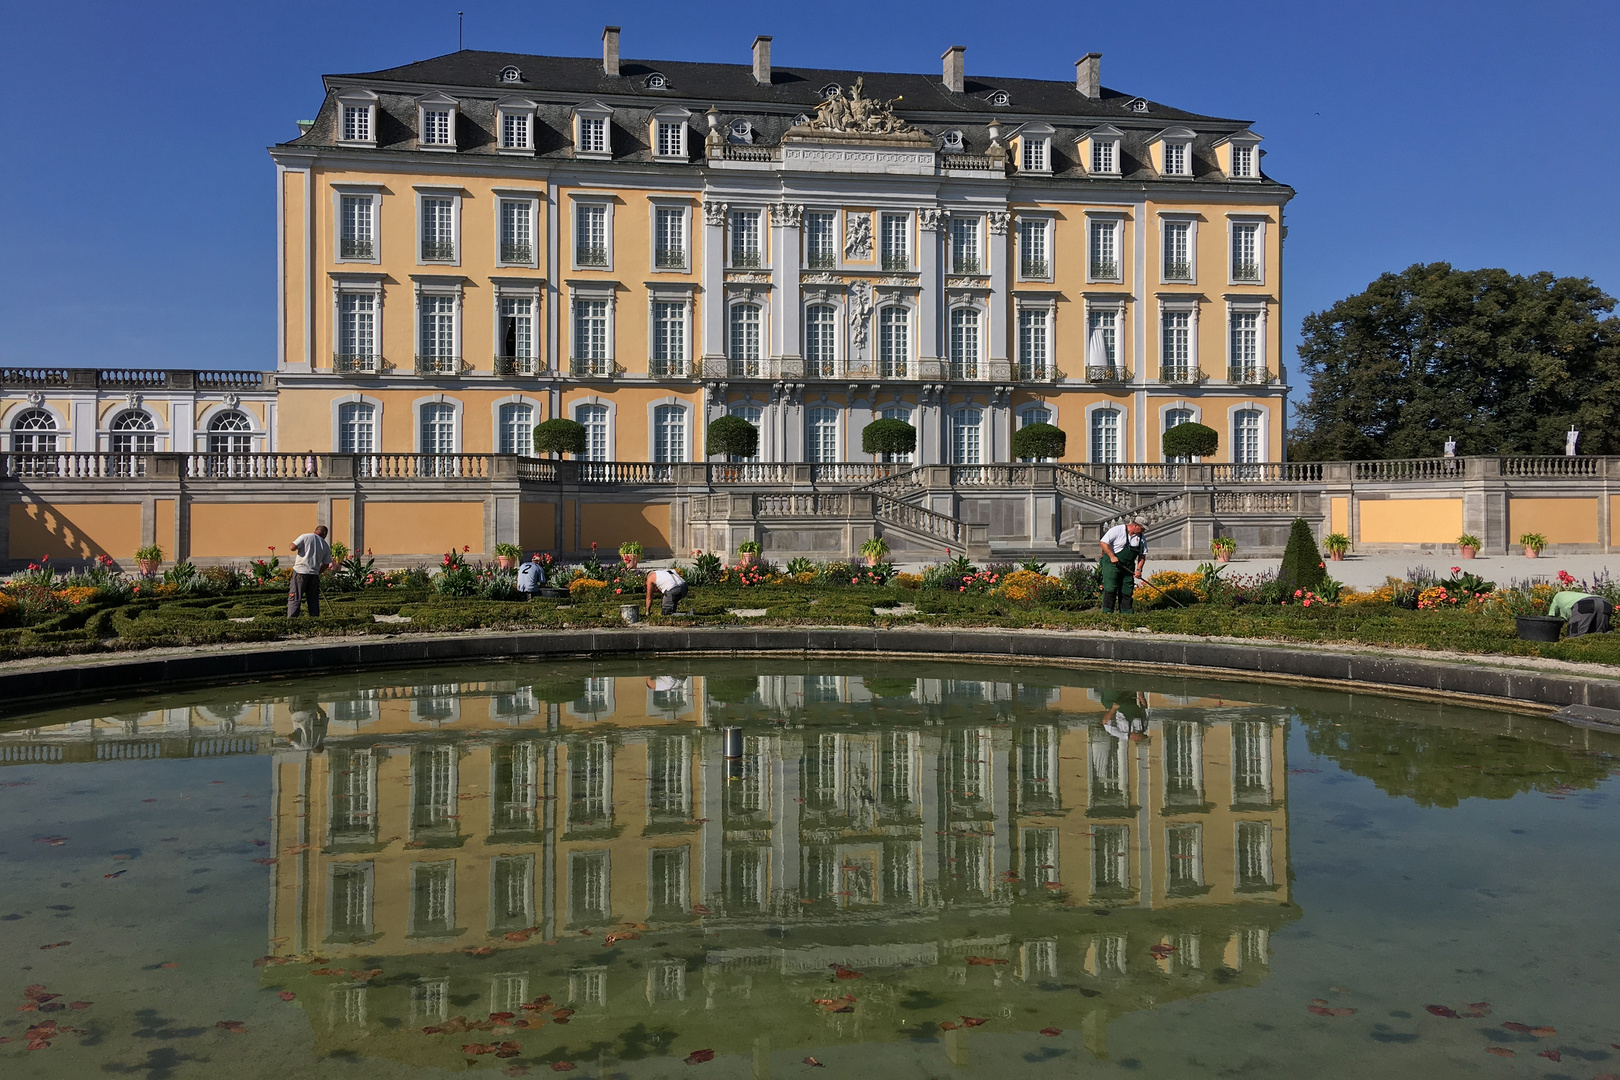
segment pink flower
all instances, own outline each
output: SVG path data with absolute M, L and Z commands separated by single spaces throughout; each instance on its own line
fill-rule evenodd
M 1303 595 L 1302 590 L 1296 590 L 1294 595 L 1297 598 Z
M 1456 574 L 1460 572 L 1460 567 L 1454 565 L 1451 569 L 1451 573 Z

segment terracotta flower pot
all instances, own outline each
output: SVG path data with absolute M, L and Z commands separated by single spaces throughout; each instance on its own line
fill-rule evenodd
M 758 553 L 739 553 L 739 565 L 745 567 L 750 567 L 756 565 L 760 557 Z
M 1528 546 L 1524 548 L 1524 553 L 1525 557 L 1534 559 L 1539 557 L 1539 552 L 1535 549 Z
M 865 564 L 869 567 L 875 567 L 879 562 L 880 556 L 874 555 L 864 555 Z
M 1459 556 L 1463 559 L 1474 559 L 1477 553 L 1477 549 L 1471 546 L 1459 546 Z
M 512 569 L 516 561 L 513 557 L 501 555 L 495 555 L 495 561 L 498 569 L 504 571 Z
M 1223 550 L 1215 553 L 1215 558 L 1218 563 L 1229 563 L 1232 555 L 1231 552 Z
M 1344 557 L 1344 552 L 1337 551 L 1329 552 L 1329 559 L 1333 561 L 1342 561 Z
M 142 576 L 151 577 L 157 574 L 162 564 L 162 560 L 154 559 L 138 559 L 137 564 L 138 568 Z

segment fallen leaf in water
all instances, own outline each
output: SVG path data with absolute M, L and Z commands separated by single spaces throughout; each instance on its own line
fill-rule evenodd
M 712 914 L 712 909 L 700 903 L 692 905 L 692 911 L 701 916 L 706 916 Z
M 1047 882 L 1043 886 L 1050 890 L 1059 890 L 1065 887 L 1059 882 Z
M 945 1021 L 939 1025 L 941 1029 L 948 1031 L 957 1029 L 960 1025 L 951 1021 Z
M 1486 1047 L 1486 1052 L 1501 1057 L 1516 1057 L 1516 1052 L 1505 1047 Z
M 685 1063 L 691 1065 L 708 1062 L 714 1058 L 715 1052 L 711 1049 L 700 1049 L 694 1051 L 685 1058 Z
M 155 798 L 147 798 L 140 801 L 143 803 L 153 803 L 159 800 Z
M 216 1028 L 224 1029 L 235 1034 L 245 1034 L 245 1025 L 243 1021 L 224 1020 L 216 1023 Z
M 494 1054 L 497 1050 L 496 1046 L 488 1044 L 475 1043 L 473 1044 L 466 1044 L 461 1047 L 461 1051 L 465 1054 L 478 1055 Z
M 509 1067 L 503 1072 L 510 1077 L 519 1077 L 527 1075 L 530 1070 L 529 1066 L 515 1064 Z
M 169 969 L 177 968 L 179 966 L 177 962 L 169 961 L 171 962 L 164 962 L 158 965 L 160 968 Z
M 553 1071 L 561 1072 L 572 1071 L 577 1067 L 574 1064 L 566 1061 L 559 1061 L 552 1064 Z
M 569 1022 L 569 1018 L 574 1014 L 575 1010 L 564 1008 L 559 1008 L 552 1011 L 551 1015 L 554 1022 L 558 1024 L 565 1024 Z
M 1561 1051 L 1554 1049 L 1540 1051 L 1537 1056 L 1557 1062 L 1561 1060 Z
M 1504 1029 L 1518 1033 L 1528 1033 L 1533 1029 L 1528 1025 L 1516 1022 L 1505 1022 L 1501 1025 Z
M 514 1057 L 521 1053 L 521 1045 L 514 1041 L 504 1041 L 497 1046 L 496 1055 L 497 1058 L 509 1058 Z
M 31 984 L 24 988 L 24 996 L 29 1000 L 39 1003 L 50 1001 L 61 996 L 60 994 L 48 993 L 44 984 Z
M 1338 1008 L 1317 1004 L 1307 1005 L 1307 1011 L 1315 1015 L 1331 1017 L 1340 1017 L 1354 1015 L 1357 1010 L 1353 1008 Z
M 279 861 L 276 857 L 260 857 L 251 861 L 257 864 L 267 866 L 277 865 Z
M 1529 1033 L 1538 1037 L 1549 1037 L 1557 1034 L 1557 1029 L 1549 1026 L 1543 1026 L 1539 1027 L 1531 1028 Z
M 127 868 L 118 871 L 104 875 L 104 878 L 116 878 L 128 872 Z
M 70 945 L 71 941 L 63 941 L 44 945 L 38 947 L 42 950 L 50 950 Z
M 504 935 L 505 940 L 515 942 L 526 942 L 537 931 L 533 929 L 526 929 L 524 930 L 509 932 Z
M 56 836 L 49 836 L 47 837 L 39 837 L 35 838 L 35 842 L 41 842 L 49 844 L 51 846 L 62 846 L 67 842 L 67 838 Z
M 297 996 L 295 992 L 285 990 L 278 993 L 278 996 L 282 1001 L 287 1002 L 293 1001 Z
M 489 1020 L 502 1023 L 510 1021 L 515 1018 L 515 1013 L 503 1011 L 504 1012 L 494 1012 L 489 1014 Z
M 1426 1006 L 1427 1011 L 1434 1015 L 1446 1018 L 1458 1018 L 1458 1014 L 1453 1010 L 1447 1006 L 1430 1004 Z
M 856 971 L 840 965 L 835 964 L 831 965 L 834 969 L 836 978 L 840 980 L 851 980 L 863 977 L 861 972 Z
M 492 946 L 475 946 L 466 948 L 461 951 L 469 955 L 484 957 L 491 955 L 496 951 Z
M 1008 963 L 1007 959 L 993 957 L 973 956 L 967 956 L 966 961 L 969 966 L 987 966 L 1004 965 Z
M 1177 950 L 1176 946 L 1160 943 L 1152 946 L 1148 949 L 1149 953 L 1157 959 L 1161 960 L 1166 959 L 1169 955 Z
M 37 1011 L 39 1007 L 37 1004 L 31 1003 L 18 1007 L 16 1011 L 28 1012 Z
M 307 843 L 290 846 L 283 849 L 283 853 L 289 855 L 295 855 L 310 850 L 311 845 Z
M 1047 1027 L 1040 1030 L 1040 1034 L 1047 1037 L 1057 1037 L 1062 1034 L 1062 1030 L 1054 1027 Z
M 79 1011 L 86 1009 L 92 1006 L 94 1002 L 84 1001 L 75 1001 L 68 1003 L 68 1008 L 72 1010 Z
M 813 1057 L 804 1057 L 803 1062 L 806 1066 L 816 1067 L 825 1067 L 824 1064 Z
M 970 1028 L 982 1025 L 988 1022 L 986 1018 L 981 1018 L 962 1016 L 961 1018 L 963 1027 Z
M 606 934 L 603 941 L 603 947 L 610 947 L 620 941 L 625 940 L 633 940 L 641 938 L 642 935 L 638 932 L 632 931 L 617 931 Z

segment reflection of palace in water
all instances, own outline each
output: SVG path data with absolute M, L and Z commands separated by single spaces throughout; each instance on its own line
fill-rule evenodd
M 818 672 L 812 662 L 799 674 L 564 677 L 324 693 L 249 708 L 218 732 L 200 715 L 191 737 L 273 744 L 276 846 L 270 952 L 292 958 L 319 954 L 339 976 L 306 976 L 302 965 L 269 966 L 266 979 L 298 990 L 327 1049 L 419 1057 L 434 1053 L 419 1029 L 460 1014 L 477 1020 L 545 994 L 577 1011 L 569 1028 L 521 1033 L 528 1053 L 565 1042 L 625 1047 L 623 1031 L 668 1032 L 734 1053 L 767 1029 L 775 1047 L 889 1040 L 961 1014 L 999 1018 L 1017 1030 L 1072 1026 L 1100 1053 L 1109 1016 L 1264 977 L 1270 932 L 1296 913 L 1288 894 L 1284 746 L 1277 709 L 1125 691 L 938 678 L 877 679 Z M 865 973 L 863 981 L 831 982 L 860 1003 L 846 1015 L 815 1005 L 839 965 Z M 361 1042 L 397 1028 L 419 1041 L 416 1049 Z M 735 1007 L 766 1011 L 748 1031 L 737 1031 Z M 353 964 L 385 975 L 348 983 L 341 972 Z M 606 932 L 629 929 L 632 935 L 605 948 Z M 947 665 L 911 665 L 906 670 L 949 673 Z

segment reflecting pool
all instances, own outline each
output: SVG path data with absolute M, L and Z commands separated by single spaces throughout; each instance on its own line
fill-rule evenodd
M 1523 715 L 1322 690 L 1039 666 L 780 659 L 469 665 L 184 692 L 30 716 L 0 727 L 0 1069 L 4 1077 L 331 1077 L 576 1074 L 580 1078 L 833 1076 L 904 1078 L 1039 1076 L 1601 1076 L 1620 1073 L 1613 910 L 1620 888 L 1614 795 L 1620 740 Z

